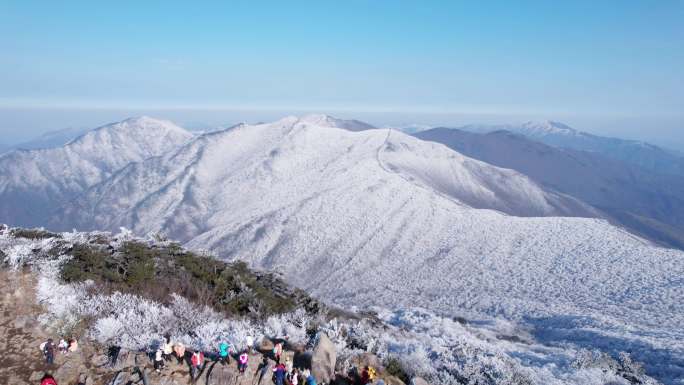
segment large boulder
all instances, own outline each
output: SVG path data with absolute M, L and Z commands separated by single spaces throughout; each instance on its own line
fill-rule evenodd
M 311 371 L 318 384 L 319 383 L 330 383 L 335 377 L 336 351 L 332 342 L 325 333 L 320 333 L 311 358 Z
M 367 366 L 375 368 L 379 372 L 385 371 L 382 364 L 382 360 L 374 354 L 365 352 L 367 353 L 362 353 L 355 356 L 349 361 L 352 365 L 357 367 L 360 373 L 363 368 Z
M 274 344 L 272 340 L 268 338 L 265 337 L 260 340 L 257 345 L 257 349 L 263 354 L 269 354 L 273 351 L 274 347 Z

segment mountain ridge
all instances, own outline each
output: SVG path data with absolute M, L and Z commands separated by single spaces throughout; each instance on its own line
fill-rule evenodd
M 684 236 L 676 234 L 684 234 L 684 199 L 684 178 L 657 174 L 595 153 L 554 147 L 529 139 L 523 135 L 502 130 L 481 134 L 464 131 L 458 129 L 437 128 L 414 134 L 418 138 L 442 143 L 459 152 L 494 165 L 512 168 L 531 178 L 541 184 L 575 197 L 592 205 L 614 220 L 639 234 L 647 234 L 649 238 L 680 249 L 684 248 Z M 657 222 L 652 224 L 639 220 L 639 216 L 649 218 Z
M 642 141 L 630 140 L 600 136 L 576 130 L 564 124 L 552 121 L 540 122 L 531 121 L 521 124 L 487 125 L 467 125 L 454 128 L 477 133 L 487 133 L 495 131 L 504 130 L 524 135 L 529 138 L 551 146 L 593 152 L 597 153 L 609 158 L 625 162 L 658 173 L 684 176 L 684 157 L 681 153 Z
M 391 129 L 348 130 L 325 118 L 323 127 L 293 116 L 271 123 L 241 126 L 178 141 L 156 156 L 139 157 L 75 193 L 72 199 L 61 201 L 49 217 L 51 228 L 113 230 L 126 226 L 139 235 L 162 233 L 195 250 L 210 250 L 228 261 L 242 260 L 254 268 L 279 272 L 290 283 L 334 304 L 350 307 L 360 305 L 399 309 L 419 306 L 445 316 L 497 317 L 526 326 L 535 337 L 556 345 L 571 343 L 580 348 L 600 348 L 613 353 L 630 349 L 653 370 L 675 373 L 684 354 L 681 313 L 674 310 L 683 290 L 681 282 L 684 252 L 661 248 L 602 219 L 566 216 L 585 208 L 575 200 L 549 190 L 525 175 L 467 157 L 442 144 L 427 142 Z M 588 206 L 586 216 L 594 216 Z

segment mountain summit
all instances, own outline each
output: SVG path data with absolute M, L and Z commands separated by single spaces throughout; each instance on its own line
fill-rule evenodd
M 109 177 L 115 172 L 128 164 L 166 153 L 189 140 L 193 135 L 170 122 L 146 117 L 140 117 L 106 125 L 87 132 L 61 147 L 48 149 L 26 150 L 16 150 L 0 155 L 0 216 L 16 224 L 28 226 L 42 226 L 46 218 L 61 204 L 71 199 L 91 186 Z

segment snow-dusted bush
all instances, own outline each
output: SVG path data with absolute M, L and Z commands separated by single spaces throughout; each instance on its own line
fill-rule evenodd
M 259 330 L 260 334 L 269 338 L 286 340 L 290 343 L 295 344 L 305 345 L 309 344 L 308 328 L 315 322 L 313 317 L 308 314 L 305 310 L 300 308 L 292 312 L 283 314 L 273 315 L 267 318 L 260 326 Z

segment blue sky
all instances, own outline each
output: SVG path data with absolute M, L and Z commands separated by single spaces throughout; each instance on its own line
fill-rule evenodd
M 0 132 L 8 142 L 46 128 L 56 129 L 81 122 L 62 111 L 104 110 L 131 111 L 146 110 L 307 111 L 328 111 L 339 114 L 375 114 L 379 120 L 416 114 L 408 120 L 439 120 L 438 116 L 483 116 L 556 118 L 578 124 L 614 127 L 605 130 L 620 130 L 616 122 L 626 122 L 625 135 L 678 136 L 684 124 L 684 1 L 676 1 L 398 1 L 266 1 L 174 2 L 12 1 L 0 0 Z M 62 120 L 37 123 L 30 110 L 59 109 Z M 660 122 L 652 128 L 636 122 Z

